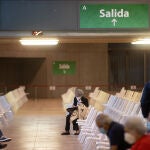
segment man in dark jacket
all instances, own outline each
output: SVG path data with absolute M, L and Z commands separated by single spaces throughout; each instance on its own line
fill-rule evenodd
M 147 131 L 150 132 L 150 81 L 146 83 L 143 90 L 141 100 L 141 109 L 143 116 L 143 117 L 147 119 Z
M 87 107 L 89 106 L 88 99 L 83 96 L 84 94 L 83 90 L 79 89 L 76 89 L 75 91 L 75 95 L 72 108 L 70 109 L 78 109 L 78 105 L 81 103 L 85 105 Z M 66 117 L 66 119 L 65 132 L 64 132 L 60 135 L 70 135 L 70 131 L 69 133 L 70 127 L 70 118 L 72 113 L 70 111 L 69 113 Z M 73 125 L 73 130 L 75 131 L 74 135 L 78 135 L 79 133 L 79 127 L 77 123 L 77 119 L 79 118 L 76 119 L 72 121 Z
M 141 99 L 141 107 L 142 113 L 144 118 L 148 118 L 150 110 L 150 82 L 147 82 L 144 87 Z

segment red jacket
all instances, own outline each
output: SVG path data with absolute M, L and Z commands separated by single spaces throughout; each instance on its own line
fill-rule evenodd
M 150 135 L 145 135 L 137 141 L 132 147 L 131 150 L 150 150 Z

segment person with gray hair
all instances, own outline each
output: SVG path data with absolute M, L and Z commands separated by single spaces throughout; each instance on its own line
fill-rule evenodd
M 131 117 L 127 118 L 127 119 L 125 123 L 125 131 L 126 131 L 125 135 L 125 139 L 128 143 L 133 144 L 134 144 L 131 148 L 131 150 L 150 150 L 150 134 L 149 136 L 146 132 L 146 127 L 143 120 L 141 118 L 137 117 Z
M 78 105 L 82 104 L 81 103 L 85 105 L 85 107 L 88 107 L 89 105 L 88 99 L 84 97 L 84 93 L 83 90 L 79 89 L 76 89 L 75 91 L 75 95 L 72 107 L 67 109 L 67 110 L 69 113 L 66 117 L 66 119 L 65 132 L 61 133 L 61 135 L 70 135 L 69 129 L 70 131 L 70 120 L 72 113 L 74 110 L 78 110 Z M 79 127 L 77 123 L 77 119 L 79 118 L 76 119 L 72 121 L 73 125 L 73 130 L 75 131 L 74 135 L 78 135 L 79 133 Z
M 106 134 L 107 134 L 108 137 L 110 142 L 111 150 L 125 150 L 131 147 L 131 145 L 129 145 L 129 144 L 125 142 L 124 137 L 124 129 L 123 125 L 120 124 L 112 120 L 108 115 L 102 113 L 98 115 L 96 119 L 96 123 L 99 128 L 101 133 Z

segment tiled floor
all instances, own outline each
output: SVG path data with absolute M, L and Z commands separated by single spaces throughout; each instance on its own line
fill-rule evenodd
M 55 99 L 51 99 L 47 100 L 31 100 L 29 101 L 18 111 L 13 120 L 7 128 L 3 129 L 4 134 L 7 136 L 12 138 L 12 140 L 8 145 L 6 149 L 9 150 L 82 150 L 81 146 L 78 141 L 77 136 L 73 135 L 65 136 L 61 136 L 60 133 L 64 130 L 65 118 L 65 114 L 62 108 L 61 100 Z

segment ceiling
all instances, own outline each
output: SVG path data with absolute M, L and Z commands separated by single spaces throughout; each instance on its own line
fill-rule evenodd
M 60 43 L 129 43 L 138 39 L 145 38 L 150 38 L 150 33 L 148 32 L 112 32 L 98 33 L 78 32 L 46 32 L 41 36 L 32 36 L 31 32 L 24 32 L 18 31 L 12 32 L 14 31 L 8 32 L 8 31 L 6 32 L 2 31 L 4 32 L 0 32 L 0 44 L 9 44 L 18 43 L 19 39 L 26 38 L 55 38 L 59 39 Z

